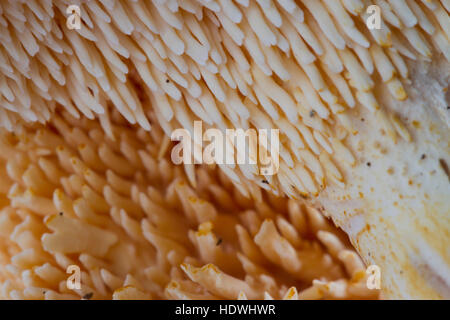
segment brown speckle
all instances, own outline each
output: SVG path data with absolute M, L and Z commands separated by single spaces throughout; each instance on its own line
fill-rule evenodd
M 86 294 L 82 297 L 84 298 L 82 299 L 89 300 L 93 297 L 93 292 L 91 292 Z
M 426 158 L 426 154 L 422 154 L 421 159 L 422 160 L 424 160 Z
M 441 167 L 447 176 L 450 181 L 450 173 L 449 168 L 446 161 L 443 159 L 439 159 L 439 163 Z
M 63 216 L 63 212 L 59 212 L 59 215 L 62 216 Z
M 309 117 L 314 117 L 315 115 L 315 111 L 313 110 L 311 110 L 309 114 L 311 116 Z
M 366 165 L 369 167 L 371 167 L 371 162 L 367 162 Z
M 266 180 L 262 180 L 262 183 L 267 184 L 268 184 L 270 183 Z
M 221 239 L 223 238 L 219 238 L 216 243 L 217 246 L 221 244 L 223 240 Z

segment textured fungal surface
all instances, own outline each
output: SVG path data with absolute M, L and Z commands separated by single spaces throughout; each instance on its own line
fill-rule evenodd
M 448 1 L 376 1 L 383 12 L 381 30 L 366 28 L 366 8 L 372 3 L 361 0 L 335 0 L 199 1 L 195 0 L 179 1 L 77 1 L 81 11 L 81 28 L 70 30 L 66 27 L 68 1 L 3 1 L 1 5 L 1 90 L 0 125 L 10 130 L 26 122 L 47 122 L 55 109 L 64 109 L 75 117 L 99 118 L 106 133 L 111 136 L 109 114 L 106 105 L 108 100 L 130 122 L 149 131 L 148 111 L 154 110 L 159 123 L 168 136 L 178 127 L 191 128 L 194 119 L 200 119 L 210 126 L 221 128 L 280 128 L 282 132 L 281 170 L 271 187 L 290 196 L 315 195 L 329 183 L 343 184 L 343 179 L 335 162 L 354 163 L 355 159 L 345 145 L 345 135 L 355 133 L 351 120 L 353 109 L 366 108 L 383 123 L 392 137 L 410 138 L 402 123 L 380 103 L 380 98 L 374 93 L 377 87 L 387 87 L 391 95 L 400 101 L 408 98 L 401 81 L 408 78 L 407 59 L 430 59 L 441 54 L 450 60 Z M 242 167 L 232 171 L 224 165 L 223 170 L 240 185 L 242 176 L 252 179 L 263 188 L 270 188 L 257 177 L 254 168 Z M 142 94 L 148 102 L 142 103 L 139 98 Z
M 378 263 L 385 271 L 388 297 L 414 298 L 423 287 L 425 297 L 445 297 L 450 291 L 450 283 L 435 285 L 432 279 L 450 279 L 450 255 L 439 243 L 448 243 L 448 201 L 442 200 L 449 189 L 444 171 L 450 159 L 448 128 L 450 121 L 446 92 L 450 73 L 450 0 L 155 0 L 151 1 L 99 0 L 5 0 L 0 2 L 0 229 L 0 265 L 1 297 L 8 298 L 238 298 L 376 298 L 379 292 L 366 289 L 364 267 L 346 238 L 320 214 L 329 215 L 348 235 L 366 263 Z M 205 128 L 280 129 L 280 169 L 275 176 L 260 175 L 258 165 L 176 166 L 170 162 L 171 134 L 177 127 L 192 130 L 194 120 L 201 120 Z M 65 287 L 65 268 L 72 264 L 82 266 L 84 289 L 75 292 Z M 381 29 L 367 28 L 367 8 L 374 3 L 381 9 Z M 80 9 L 81 29 L 68 29 L 66 8 L 75 3 Z M 425 242 L 419 246 L 437 254 L 417 256 L 419 237 Z M 405 236 L 411 234 L 427 233 L 429 237 Z M 429 222 L 426 232 L 418 227 Z
M 335 228 L 319 211 L 295 201 L 274 196 L 264 191 L 258 191 L 260 199 L 253 201 L 245 197 L 217 167 L 200 167 L 196 169 L 197 185 L 195 190 L 190 186 L 182 166 L 174 166 L 166 154 L 167 148 L 156 143 L 163 138 L 164 132 L 155 124 L 150 133 L 129 124 L 116 111 L 112 111 L 111 130 L 117 138 L 114 142 L 106 136 L 98 120 L 76 119 L 69 114 L 55 115 L 47 126 L 38 125 L 27 127 L 18 135 L 0 131 L 0 174 L 0 299 L 79 299 L 87 296 L 93 299 L 235 299 L 239 298 L 262 299 L 312 299 L 377 298 L 380 291 L 367 289 L 365 267 L 343 233 Z M 81 269 L 81 289 L 68 289 L 66 269 L 73 264 Z

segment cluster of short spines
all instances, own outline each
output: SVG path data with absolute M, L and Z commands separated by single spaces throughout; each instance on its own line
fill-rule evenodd
M 364 265 L 341 232 L 336 229 L 317 211 L 293 200 L 277 197 L 258 189 L 260 200 L 249 199 L 237 189 L 221 170 L 213 167 L 199 167 L 195 169 L 197 187 L 192 189 L 182 166 L 174 166 L 159 143 L 163 138 L 164 132 L 155 124 L 151 133 L 129 125 L 113 111 L 111 129 L 116 138 L 114 142 L 106 136 L 98 120 L 76 119 L 67 114 L 54 116 L 48 125 L 25 126 L 20 134 L 12 134 L 0 128 L 0 174 L 0 299 L 139 299 L 276 298 L 305 299 L 376 298 L 379 293 L 366 289 Z M 71 264 L 81 268 L 81 289 L 68 289 L 66 270 Z
M 137 123 L 147 131 L 151 128 L 147 115 L 154 110 L 158 122 L 169 137 L 175 128 L 191 126 L 195 119 L 200 119 L 210 126 L 220 128 L 280 128 L 282 133 L 281 156 L 282 172 L 271 184 L 271 188 L 292 197 L 315 195 L 328 183 L 343 184 L 343 178 L 336 166 L 354 162 L 354 158 L 345 147 L 345 131 L 355 135 L 350 109 L 362 105 L 373 113 L 390 136 L 412 139 L 397 116 L 382 106 L 374 93 L 377 88 L 385 86 L 397 100 L 408 98 L 400 80 L 408 78 L 407 59 L 431 59 L 432 54 L 443 54 L 450 60 L 448 0 L 415 1 L 397 0 L 378 0 L 373 3 L 366 0 L 233 0 L 78 1 L 81 11 L 81 29 L 68 30 L 66 23 L 68 1 L 32 0 L 28 1 L 3 1 L 0 6 L 0 91 L 0 126 L 13 130 L 22 124 L 21 120 L 47 122 L 58 105 L 75 117 L 100 118 L 104 130 L 111 136 L 108 101 L 131 123 Z M 375 4 L 381 8 L 382 23 L 380 31 L 366 28 L 367 6 Z M 260 182 L 267 179 L 252 172 L 241 172 L 263 187 L 270 187 Z M 232 179 L 236 170 L 222 166 Z

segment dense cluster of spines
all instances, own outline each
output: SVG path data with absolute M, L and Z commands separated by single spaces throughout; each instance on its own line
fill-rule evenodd
M 260 190 L 258 200 L 252 200 L 243 195 L 217 166 L 195 168 L 197 188 L 190 187 L 183 167 L 173 165 L 167 157 L 167 146 L 157 144 L 165 134 L 156 124 L 150 133 L 136 126 L 132 127 L 113 110 L 110 128 L 116 137 L 114 141 L 106 136 L 98 120 L 76 119 L 67 113 L 54 115 L 48 125 L 25 126 L 19 135 L 0 129 L 0 254 L 0 299 L 75 299 L 79 298 L 106 299 L 151 299 L 268 298 L 309 299 L 376 298 L 379 291 L 367 290 L 364 266 L 344 235 L 336 229 L 316 210 L 291 199 L 279 198 Z M 81 289 L 68 289 L 66 280 L 69 276 L 66 271 L 71 264 L 81 268 Z
M 282 135 L 280 174 L 272 181 L 269 177 L 261 177 L 248 167 L 233 168 L 221 166 L 225 173 L 242 189 L 250 191 L 240 179 L 242 175 L 264 188 L 269 188 L 293 197 L 315 195 L 329 183 L 341 184 L 345 181 L 337 167 L 356 162 L 351 153 L 345 146 L 345 133 L 356 134 L 352 124 L 351 108 L 364 106 L 373 113 L 393 140 L 398 136 L 410 141 L 410 135 L 396 115 L 380 103 L 373 91 L 385 85 L 397 100 L 408 98 L 400 80 L 408 78 L 407 59 L 431 59 L 433 54 L 442 54 L 450 60 L 448 0 L 376 0 L 382 12 L 382 26 L 380 30 L 369 30 L 366 26 L 368 0 L 231 0 L 79 1 L 82 23 L 80 30 L 69 30 L 66 26 L 66 7 L 73 2 L 58 0 L 32 0 L 28 1 L 3 1 L 0 6 L 0 125 L 12 131 L 24 122 L 47 122 L 56 108 L 63 108 L 75 117 L 99 118 L 107 135 L 112 137 L 108 100 L 131 123 L 137 123 L 146 130 L 150 129 L 149 114 L 152 110 L 167 136 L 178 127 L 189 128 L 195 119 L 200 119 L 210 126 L 220 128 L 280 128 Z M 270 187 L 260 181 L 270 179 Z

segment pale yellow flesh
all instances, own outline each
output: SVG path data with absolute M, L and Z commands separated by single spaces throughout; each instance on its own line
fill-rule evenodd
M 435 61 L 430 65 L 421 63 L 413 67 L 412 82 L 407 90 L 410 96 L 408 100 L 400 104 L 391 100 L 387 94 L 383 104 L 397 114 L 406 124 L 412 138 L 411 142 L 397 139 L 396 144 L 387 134 L 383 134 L 380 123 L 373 114 L 362 113 L 356 117 L 358 133 L 347 140 L 358 160 L 354 168 L 342 167 L 347 183 L 344 189 L 330 187 L 321 194 L 316 203 L 332 216 L 333 220 L 348 233 L 354 245 L 368 265 L 375 264 L 381 268 L 383 294 L 385 298 L 406 299 L 429 299 L 450 298 L 450 179 L 445 171 L 445 163 L 450 163 L 450 140 L 448 101 L 446 89 L 450 73 L 447 64 Z

